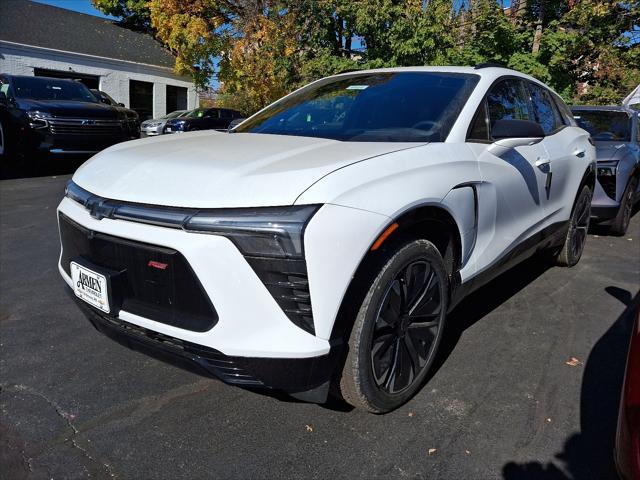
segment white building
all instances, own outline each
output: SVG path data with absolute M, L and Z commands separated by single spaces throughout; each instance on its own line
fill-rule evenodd
M 174 56 L 150 36 L 124 28 L 110 20 L 24 0 L 0 0 L 0 73 L 19 75 L 30 75 L 77 79 L 91 88 L 98 88 L 126 106 L 137 111 L 142 119 L 161 116 L 170 111 L 197 108 L 198 96 L 191 78 L 173 74 Z

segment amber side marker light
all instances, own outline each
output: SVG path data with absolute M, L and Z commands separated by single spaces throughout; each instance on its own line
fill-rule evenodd
M 399 227 L 398 223 L 393 223 L 382 233 L 374 243 L 370 249 L 370 251 L 374 251 L 378 249 L 387 238 Z

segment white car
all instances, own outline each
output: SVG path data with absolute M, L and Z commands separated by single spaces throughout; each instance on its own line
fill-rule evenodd
M 279 389 L 307 401 L 325 402 L 332 381 L 349 404 L 373 412 L 386 412 L 406 402 L 421 386 L 432 365 L 449 311 L 466 295 L 536 251 L 547 251 L 560 265 L 575 265 L 585 245 L 595 178 L 595 148 L 559 96 L 537 80 L 508 69 L 480 66 L 395 68 L 343 74 L 319 80 L 279 100 L 243 122 L 231 134 L 208 131 L 127 142 L 102 151 L 77 170 L 58 209 L 62 249 L 58 268 L 72 295 L 97 329 L 126 344 L 195 367 L 234 385 Z
M 153 119 L 148 119 L 141 123 L 140 128 L 142 137 L 155 136 L 163 134 L 163 129 L 168 120 L 181 117 L 189 112 L 189 110 L 176 110 L 162 117 Z

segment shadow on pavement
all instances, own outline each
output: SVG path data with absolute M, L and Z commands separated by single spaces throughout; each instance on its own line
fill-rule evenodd
M 628 306 L 625 310 L 596 344 L 589 355 L 585 367 L 581 392 L 580 415 L 581 431 L 572 435 L 565 443 L 563 451 L 555 455 L 556 461 L 519 463 L 511 462 L 505 465 L 502 472 L 505 480 L 550 480 L 617 479 L 613 454 L 614 449 L 619 404 L 629 340 L 635 312 L 640 302 L 640 292 L 633 297 L 629 291 L 613 286 L 605 287 L 606 292 Z
M 464 299 L 448 316 L 440 347 L 431 372 L 429 378 L 435 374 L 454 350 L 463 332 L 526 287 L 553 266 L 549 259 L 544 259 L 539 255 L 534 255 L 501 275 Z

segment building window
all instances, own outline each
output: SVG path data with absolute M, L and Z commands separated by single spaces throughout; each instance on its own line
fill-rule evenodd
M 129 89 L 130 108 L 136 111 L 139 115 L 141 121 L 152 118 L 153 116 L 153 83 L 133 80 L 130 80 Z
M 187 88 L 167 85 L 166 90 L 166 113 L 170 113 L 177 110 L 187 110 Z

